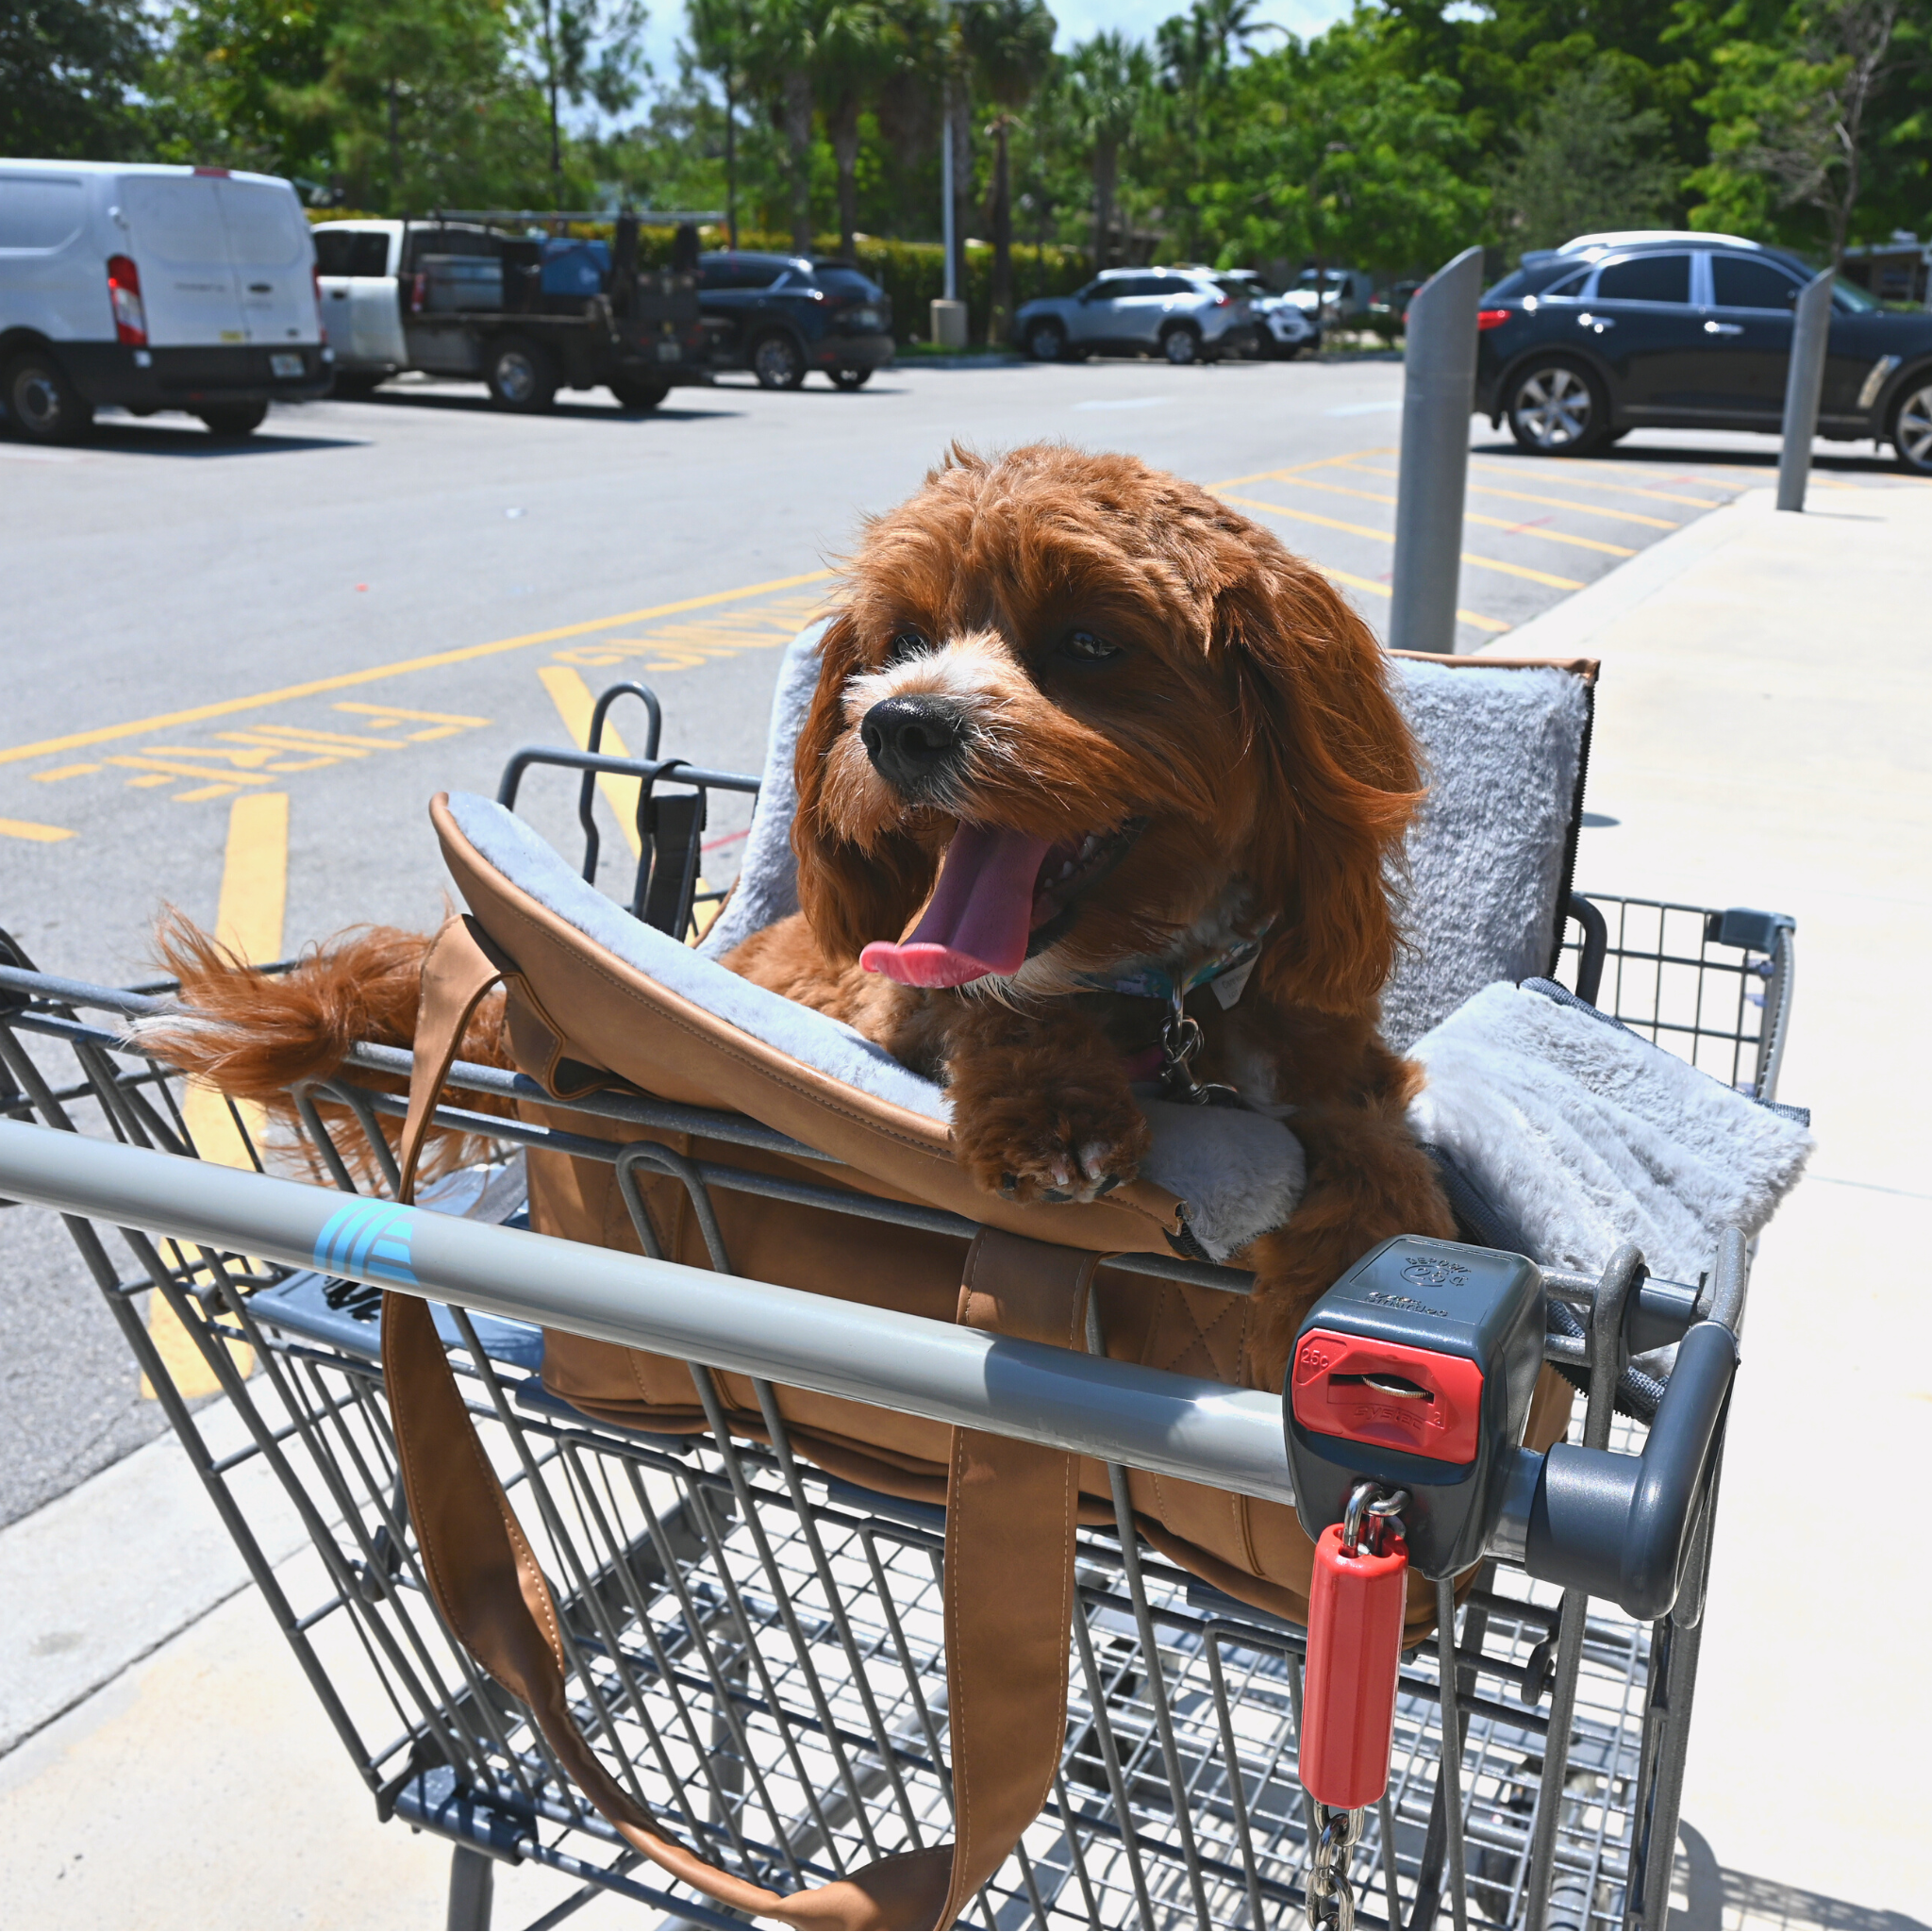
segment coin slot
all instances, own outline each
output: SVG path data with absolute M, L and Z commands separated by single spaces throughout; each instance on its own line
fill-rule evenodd
M 1436 1398 L 1433 1391 L 1407 1378 L 1386 1373 L 1356 1374 L 1343 1373 L 1331 1376 L 1331 1386 L 1355 1386 L 1366 1388 L 1390 1397 L 1433 1403 Z

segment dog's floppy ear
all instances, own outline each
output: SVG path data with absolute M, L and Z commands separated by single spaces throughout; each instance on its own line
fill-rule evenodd
M 1257 971 L 1276 998 L 1338 1014 L 1371 1012 L 1393 963 L 1398 936 L 1390 892 L 1389 864 L 1424 793 L 1418 758 L 1410 731 L 1389 689 L 1389 661 L 1365 623 L 1315 569 L 1286 555 L 1257 558 L 1216 600 L 1216 629 L 1235 675 L 1250 754 L 1259 764 L 1262 785 L 1254 841 L 1256 884 L 1277 924 Z
M 791 839 L 796 858 L 800 906 L 825 957 L 840 962 L 852 961 L 872 940 L 898 940 L 930 886 L 931 863 L 912 840 L 888 834 L 867 849 L 840 835 L 824 809 L 827 761 L 844 726 L 843 700 L 846 684 L 862 670 L 856 625 L 842 612 L 830 623 L 822 641 L 820 676 L 797 741 L 794 769 L 798 804 Z

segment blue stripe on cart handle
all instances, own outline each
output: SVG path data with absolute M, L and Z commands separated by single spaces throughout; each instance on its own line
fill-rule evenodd
M 329 1218 L 315 1241 L 312 1257 L 315 1268 L 327 1273 L 367 1273 L 379 1278 L 412 1287 L 419 1285 L 412 1267 L 411 1243 L 413 1213 L 394 1203 L 359 1200 L 347 1203 Z

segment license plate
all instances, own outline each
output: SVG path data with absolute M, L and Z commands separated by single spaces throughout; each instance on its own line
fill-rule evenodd
M 299 378 L 306 373 L 303 358 L 296 354 L 278 353 L 271 356 L 270 360 L 272 373 L 275 377 L 290 379 Z
M 876 329 L 880 325 L 880 319 L 877 311 L 870 309 L 858 309 L 853 316 L 853 323 L 858 327 L 868 329 Z
M 657 349 L 658 358 L 660 361 L 675 362 L 681 359 L 681 346 L 676 341 L 659 341 Z

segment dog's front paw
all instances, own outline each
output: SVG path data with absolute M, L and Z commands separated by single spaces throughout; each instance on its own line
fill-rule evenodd
M 1151 1129 L 1128 1095 L 1117 1099 L 1094 1095 L 1055 1099 L 1018 1096 L 999 1101 L 961 1121 L 957 1110 L 954 1130 L 960 1158 L 980 1186 L 1017 1202 L 1089 1202 L 1135 1178 L 1151 1142 Z

